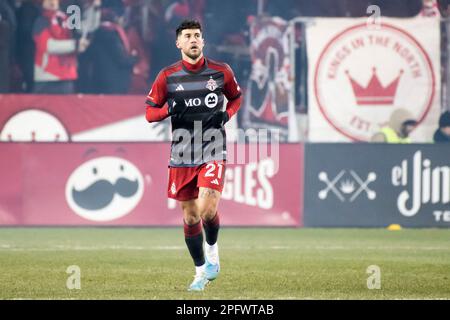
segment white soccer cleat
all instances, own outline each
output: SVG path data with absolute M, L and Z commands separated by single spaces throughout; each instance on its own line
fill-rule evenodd
M 220 264 L 219 259 L 218 248 L 217 244 L 216 244 L 212 246 L 206 245 L 205 248 L 205 268 L 206 278 L 211 281 L 216 279 L 217 278 L 220 271 Z
M 195 275 L 194 278 L 194 279 L 190 286 L 189 285 L 188 291 L 203 291 L 208 283 L 209 283 L 209 281 L 206 277 L 205 271 Z

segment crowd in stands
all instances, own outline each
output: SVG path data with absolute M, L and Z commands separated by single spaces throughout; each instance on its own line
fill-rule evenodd
M 426 16 L 446 18 L 450 17 L 450 0 L 404 0 L 400 1 L 382 0 L 282 0 L 120 0 L 0 0 L 0 93 L 70 94 L 75 93 L 102 94 L 146 94 L 151 83 L 161 69 L 179 60 L 179 53 L 175 48 L 175 28 L 184 18 L 198 19 L 205 27 L 204 37 L 206 41 L 205 54 L 213 58 L 228 62 L 236 72 L 236 76 L 243 84 L 251 68 L 251 61 L 249 52 L 249 25 L 255 15 L 278 16 L 287 20 L 297 17 L 362 17 L 368 15 L 367 8 L 371 5 L 378 5 L 382 16 L 401 17 Z M 450 116 L 447 112 L 442 115 L 434 138 L 436 142 L 450 139 Z M 387 128 L 377 136 L 379 141 L 389 140 L 389 136 L 408 142 L 408 132 Z M 443 50 L 442 67 L 448 66 L 446 47 L 449 30 L 445 25 L 441 29 Z M 442 78 L 445 83 L 448 74 L 443 70 Z M 408 128 L 404 123 L 399 128 Z
M 176 25 L 185 18 L 194 18 L 205 24 L 206 54 L 219 60 L 228 61 L 237 72 L 237 78 L 246 77 L 250 68 L 250 58 L 248 54 L 248 34 L 250 17 L 260 13 L 290 19 L 297 16 L 332 16 L 351 17 L 367 16 L 367 7 L 372 4 L 380 6 L 382 15 L 405 17 L 420 14 L 446 14 L 449 0 L 405 0 L 401 1 L 375 0 L 322 0 L 310 1 L 288 0 L 279 1 L 271 0 L 43 0 L 1 0 L 0 5 L 0 87 L 0 92 L 48 93 L 58 92 L 67 93 L 144 94 L 160 69 L 178 60 L 179 56 L 174 46 Z M 81 9 L 81 25 L 76 19 L 72 10 L 74 5 Z
M 219 59 L 231 52 L 225 49 L 229 44 L 248 47 L 246 34 L 248 27 L 246 20 L 247 16 L 256 14 L 257 0 L 247 0 L 245 5 L 234 7 L 228 2 L 215 0 L 34 0 L 1 0 L 0 8 L 0 93 L 13 92 L 36 93 L 65 93 L 144 94 L 161 68 L 173 63 L 180 58 L 175 46 L 175 28 L 184 18 L 194 18 L 207 25 L 215 25 L 205 34 L 210 52 L 205 51 Z M 81 9 L 78 21 L 73 7 Z

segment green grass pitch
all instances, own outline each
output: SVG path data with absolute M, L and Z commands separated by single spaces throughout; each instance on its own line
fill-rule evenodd
M 219 238 L 219 245 L 222 271 L 218 279 L 211 283 L 203 293 L 186 292 L 187 287 L 193 278 L 193 264 L 184 243 L 183 232 L 181 228 L 0 228 L 0 299 L 450 299 L 450 229 L 404 229 L 400 231 L 390 231 L 382 229 L 306 229 L 272 228 L 222 228 Z M 70 274 L 65 272 L 70 265 L 79 266 L 81 271 L 81 289 L 69 290 L 65 285 Z M 370 275 L 366 271 L 369 265 L 377 265 L 380 269 L 381 289 L 368 289 L 367 280 Z

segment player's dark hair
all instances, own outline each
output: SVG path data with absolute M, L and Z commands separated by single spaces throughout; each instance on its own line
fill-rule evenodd
M 188 29 L 199 29 L 202 33 L 202 28 L 200 22 L 196 20 L 183 20 L 176 30 L 176 39 L 181 34 L 183 30 Z

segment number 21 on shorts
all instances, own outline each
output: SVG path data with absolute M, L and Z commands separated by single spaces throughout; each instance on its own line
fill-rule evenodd
M 217 167 L 217 178 L 220 179 L 222 178 L 223 168 L 223 164 L 217 163 L 208 163 L 206 167 L 205 177 L 215 177 L 216 165 Z

